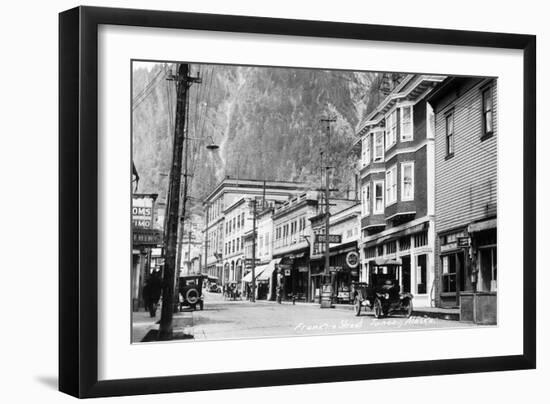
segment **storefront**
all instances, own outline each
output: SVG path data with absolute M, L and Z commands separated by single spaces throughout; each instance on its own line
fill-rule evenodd
M 281 271 L 283 281 L 282 282 L 283 288 L 282 292 L 283 300 L 301 300 L 306 301 L 308 300 L 309 270 L 309 256 L 308 252 L 301 252 L 299 253 L 291 254 L 280 257 L 280 262 L 278 266 Z
M 342 245 L 331 249 L 330 254 L 329 282 L 332 284 L 332 289 L 334 292 L 333 298 L 335 303 L 351 303 L 351 292 L 352 282 L 359 282 L 359 255 L 356 242 L 351 243 Z M 316 302 L 319 299 L 322 286 L 325 282 L 324 270 L 325 264 L 325 257 L 322 255 L 317 255 L 312 259 L 311 268 L 312 266 L 311 280 L 311 295 Z
M 258 291 L 257 298 L 261 300 L 275 300 L 276 296 L 276 271 L 281 260 L 282 259 L 272 259 L 269 263 L 264 265 L 261 265 L 257 268 L 261 271 L 257 278 L 257 285 Z
M 434 290 L 432 286 L 434 281 L 434 229 L 432 223 L 428 221 L 417 225 L 409 226 L 399 231 L 380 236 L 373 240 L 366 243 L 363 248 L 363 273 L 360 281 L 367 282 L 369 269 L 368 262 L 374 258 L 397 259 L 401 260 L 402 279 L 401 292 L 413 293 L 415 307 L 429 307 L 433 305 Z M 460 256 L 450 265 L 453 269 L 460 264 Z M 448 281 L 454 291 L 452 286 L 457 278 L 451 276 Z M 450 249 L 446 253 L 451 254 L 458 252 Z
M 440 280 L 440 289 L 439 298 L 441 307 L 459 307 L 460 303 L 460 294 L 463 292 L 472 292 L 473 290 L 471 279 L 469 248 L 469 243 L 464 241 L 468 239 L 466 227 L 445 234 L 439 235 L 439 241 L 440 245 L 439 252 Z

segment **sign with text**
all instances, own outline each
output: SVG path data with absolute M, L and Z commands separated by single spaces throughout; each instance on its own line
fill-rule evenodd
M 329 239 L 329 243 L 339 244 L 342 243 L 342 235 L 331 234 L 330 233 L 328 237 Z M 326 235 L 324 234 L 316 234 L 315 237 L 315 242 L 318 243 L 325 243 L 326 241 Z
M 162 245 L 163 241 L 163 235 L 162 231 L 158 230 L 148 229 L 133 229 L 133 246 L 147 246 L 156 247 Z
M 134 229 L 153 229 L 153 211 L 154 199 L 149 196 L 138 196 L 134 195 L 132 201 L 132 225 Z
M 469 247 L 470 245 L 471 240 L 470 237 L 458 237 L 457 239 L 458 247 Z

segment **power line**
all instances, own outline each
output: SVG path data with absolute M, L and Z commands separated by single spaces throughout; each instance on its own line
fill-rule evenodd
M 151 79 L 147 85 L 133 98 L 132 102 L 134 106 L 133 110 L 134 109 L 150 94 L 151 90 L 154 86 L 163 70 L 160 68 L 158 72 L 156 74 L 153 79 Z

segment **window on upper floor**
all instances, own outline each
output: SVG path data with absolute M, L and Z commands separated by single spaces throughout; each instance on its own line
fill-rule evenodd
M 384 193 L 383 189 L 384 185 L 384 181 L 378 181 L 374 182 L 374 195 L 375 193 L 373 212 L 375 214 L 383 213 L 384 211 Z
M 490 87 L 483 90 L 482 93 L 482 138 L 489 137 L 493 134 L 493 105 L 492 90 Z
M 383 161 L 384 157 L 384 132 L 382 131 L 378 131 L 380 132 L 375 132 L 374 137 L 374 143 L 375 141 L 374 150 L 374 156 L 373 158 L 374 162 L 378 162 Z
M 414 199 L 414 162 L 406 162 L 401 164 L 401 201 L 409 201 Z
M 386 204 L 389 205 L 397 201 L 397 166 L 393 166 L 388 170 L 386 172 Z
M 397 133 L 397 115 L 398 109 L 397 108 L 386 117 L 386 150 L 388 149 L 396 143 Z
M 370 137 L 371 139 L 370 133 L 363 138 L 362 143 L 362 165 L 363 167 L 367 166 L 370 162 Z
M 401 141 L 409 141 L 413 140 L 413 105 L 405 106 L 400 108 L 400 116 L 401 120 L 400 131 L 401 132 L 400 137 Z
M 446 144 L 446 153 L 447 157 L 452 157 L 454 154 L 454 114 L 452 111 L 445 116 L 445 122 Z
M 370 209 L 371 197 L 370 195 L 371 191 L 370 183 L 363 185 L 362 194 L 362 203 L 363 215 L 367 217 L 370 213 Z

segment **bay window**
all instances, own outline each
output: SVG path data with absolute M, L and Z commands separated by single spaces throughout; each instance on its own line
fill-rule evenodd
M 386 150 L 392 146 L 396 143 L 397 129 L 397 109 L 396 109 L 386 117 Z
M 405 201 L 414 200 L 414 162 L 407 162 L 401 164 L 401 200 Z
M 370 192 L 370 184 L 363 185 L 362 201 L 363 215 L 367 217 L 370 213 L 370 199 L 371 201 Z
M 362 165 L 363 167 L 367 166 L 370 162 L 370 135 L 367 135 L 363 138 L 362 143 Z
M 377 132 L 375 132 L 374 137 L 375 141 L 374 150 L 374 161 L 377 162 L 382 161 L 384 158 L 384 133 L 381 131 Z
M 386 173 L 386 204 L 389 205 L 397 201 L 397 166 L 392 166 Z
M 410 106 L 405 106 L 400 108 L 401 126 L 401 141 L 409 141 L 413 140 L 413 114 L 412 116 L 413 109 L 412 105 L 408 105 Z
M 384 211 L 384 195 L 383 190 L 384 182 L 382 181 L 375 181 L 374 184 L 375 195 L 374 202 L 374 206 L 373 213 L 377 214 L 385 212 Z

